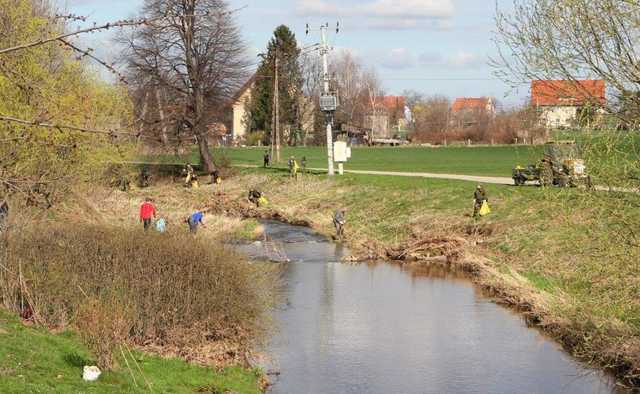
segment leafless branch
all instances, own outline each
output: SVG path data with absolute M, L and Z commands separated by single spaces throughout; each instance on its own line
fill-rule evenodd
M 103 130 L 99 130 L 69 125 L 46 123 L 37 121 L 33 121 L 15 118 L 10 116 L 0 115 L 0 121 L 1 121 L 31 126 L 41 127 L 62 130 L 68 130 L 81 132 L 86 133 L 99 134 L 103 134 L 112 136 L 119 135 L 125 135 L 129 136 L 138 137 L 140 134 L 110 130 L 111 131 Z

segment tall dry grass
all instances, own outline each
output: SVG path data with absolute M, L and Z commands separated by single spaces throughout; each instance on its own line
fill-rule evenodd
M 4 307 L 49 326 L 64 327 L 70 324 L 79 329 L 84 340 L 100 357 L 122 341 L 138 345 L 192 347 L 212 341 L 229 339 L 249 343 L 259 337 L 268 321 L 268 313 L 274 301 L 276 272 L 268 266 L 250 264 L 233 251 L 221 245 L 185 233 L 161 234 L 127 228 L 79 223 L 59 223 L 15 231 L 5 237 L 0 255 L 0 297 Z M 111 362 L 107 354 L 104 364 Z

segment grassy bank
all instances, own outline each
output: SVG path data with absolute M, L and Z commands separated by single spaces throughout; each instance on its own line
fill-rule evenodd
M 205 216 L 206 228 L 201 228 L 196 237 L 188 233 L 184 218 L 197 209 L 204 208 L 211 200 L 211 191 L 205 188 L 190 190 L 177 185 L 161 183 L 147 189 L 135 189 L 127 193 L 90 185 L 48 212 L 32 212 L 27 216 L 10 216 L 10 232 L 0 240 L 0 301 L 6 308 L 0 311 L 0 392 L 143 392 L 150 383 L 155 392 L 260 392 L 261 374 L 248 364 L 255 344 L 268 336 L 271 328 L 268 314 L 274 301 L 277 273 L 269 266 L 250 263 L 223 245 L 223 241 L 249 232 L 252 226 L 236 218 Z M 159 216 L 168 219 L 166 234 L 144 233 L 137 217 L 139 204 L 148 196 L 154 198 Z M 84 383 L 81 378 L 82 366 L 96 363 L 105 372 L 96 383 Z M 30 320 L 28 328 L 17 320 L 18 313 Z
M 82 366 L 95 363 L 95 358 L 73 333 L 69 332 L 54 334 L 44 329 L 25 326 L 9 313 L 0 310 L 0 392 L 5 393 L 67 392 L 98 393 L 138 393 L 149 392 L 149 385 L 153 392 L 190 393 L 197 392 L 219 393 L 230 391 L 241 393 L 260 393 L 260 374 L 256 371 L 233 367 L 218 371 L 189 364 L 179 359 L 165 359 L 134 351 L 131 358 L 125 348 L 131 369 L 124 367 L 116 371 L 104 372 L 98 381 L 89 383 L 82 380 Z
M 640 195 L 602 193 L 593 195 L 577 189 L 544 189 L 532 187 L 487 186 L 494 213 L 477 223 L 470 216 L 474 183 L 441 180 L 349 175 L 331 180 L 321 176 L 307 176 L 295 183 L 279 171 L 245 171 L 242 176 L 227 181 L 227 192 L 232 200 L 240 200 L 249 187 L 259 187 L 266 193 L 272 208 L 287 217 L 306 220 L 321 232 L 332 233 L 331 216 L 336 207 L 346 207 L 348 211 L 347 241 L 358 256 L 398 256 L 421 259 L 444 254 L 449 262 L 466 265 L 474 271 L 480 284 L 494 289 L 502 299 L 524 309 L 531 320 L 554 336 L 576 356 L 595 365 L 612 367 L 628 381 L 636 381 L 640 365 L 640 283 L 639 248 L 630 235 L 637 230 L 640 214 L 637 210 L 624 217 L 628 225 L 619 220 L 619 215 L 629 202 L 640 205 Z
M 542 146 L 481 146 L 479 147 L 442 147 L 438 148 L 416 147 L 353 147 L 352 159 L 348 162 L 347 167 L 354 170 L 371 170 L 444 173 L 495 176 L 510 176 L 512 168 L 518 164 L 524 165 L 535 162 L 541 158 Z M 285 167 L 288 158 L 293 155 L 299 160 L 304 156 L 307 160 L 307 167 L 312 168 L 326 168 L 327 163 L 325 147 L 283 147 L 281 167 Z M 224 148 L 213 152 L 228 158 L 233 164 L 262 165 L 264 148 Z M 188 157 L 178 159 L 172 156 L 154 157 L 153 161 L 162 161 L 173 162 L 187 159 L 192 162 L 198 162 L 198 156 L 194 154 Z

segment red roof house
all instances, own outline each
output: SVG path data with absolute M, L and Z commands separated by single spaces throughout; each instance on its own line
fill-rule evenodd
M 549 128 L 571 127 L 575 125 L 577 120 L 591 122 L 600 120 L 600 116 L 593 117 L 582 113 L 582 108 L 588 105 L 604 106 L 606 104 L 605 83 L 601 80 L 536 80 L 531 82 L 531 105 L 537 109 L 540 123 Z M 597 113 L 602 114 L 602 107 Z
M 456 98 L 451 108 L 452 113 L 455 114 L 462 112 L 479 112 L 486 111 L 490 113 L 495 112 L 494 103 L 492 98 L 487 97 L 473 98 L 469 98 L 465 97 L 463 98 Z
M 533 106 L 583 106 L 588 103 L 603 105 L 606 103 L 605 92 L 605 82 L 602 80 L 578 80 L 574 81 L 566 80 L 536 80 L 531 82 L 531 101 Z

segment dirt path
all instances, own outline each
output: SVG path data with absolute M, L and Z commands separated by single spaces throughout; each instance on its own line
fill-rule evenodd
M 485 184 L 510 185 L 514 185 L 514 180 L 510 177 L 482 176 L 455 174 L 419 172 L 373 171 L 375 170 L 350 170 L 346 169 L 344 173 L 367 175 L 394 176 L 426 178 L 456 180 L 473 182 Z M 593 188 L 598 191 L 608 192 L 631 193 L 640 193 L 640 189 L 635 189 L 615 187 L 610 187 L 597 185 Z M 235 167 L 250 168 L 258 168 L 261 166 L 253 165 L 235 165 Z M 327 171 L 327 168 L 307 168 L 311 171 Z M 526 185 L 537 185 L 537 182 L 533 183 L 529 183 Z
M 368 175 L 396 176 L 409 177 L 432 178 L 440 179 L 457 180 L 491 184 L 512 185 L 514 181 L 509 177 L 476 176 L 472 175 L 444 174 L 423 172 L 405 172 L 385 171 L 363 170 L 344 170 L 345 173 Z M 244 168 L 257 168 L 260 166 L 254 165 L 249 165 L 239 164 L 233 166 Z M 327 168 L 307 168 L 311 171 L 327 171 Z
M 506 177 L 475 176 L 471 175 L 443 174 L 420 172 L 404 172 L 382 171 L 358 170 L 345 170 L 345 173 L 373 175 L 394 176 L 411 177 L 430 178 L 467 181 L 481 183 L 492 184 L 513 185 L 513 179 Z

